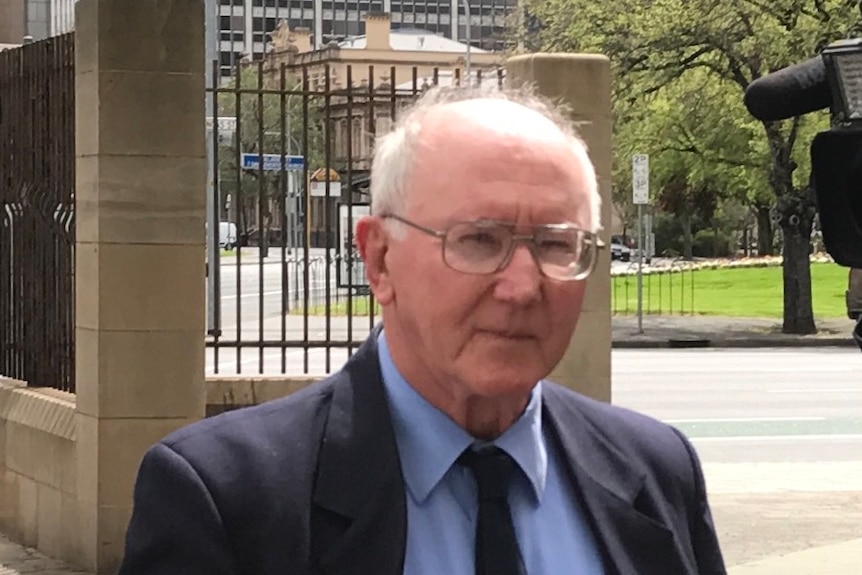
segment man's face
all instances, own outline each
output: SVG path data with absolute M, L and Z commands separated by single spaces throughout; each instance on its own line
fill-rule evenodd
M 507 267 L 491 275 L 470 275 L 450 269 L 443 260 L 440 240 L 408 227 L 402 237 L 387 236 L 385 289 L 377 294 L 384 306 L 384 327 L 400 369 L 411 383 L 431 386 L 453 400 L 474 397 L 522 397 L 557 365 L 567 347 L 581 310 L 584 282 L 555 280 L 543 276 L 526 245 L 518 245 Z M 570 145 L 548 121 L 533 112 L 505 101 L 465 102 L 423 123 L 420 148 L 408 182 L 408 205 L 404 217 L 426 227 L 443 231 L 451 222 L 489 219 L 515 223 L 517 234 L 529 234 L 536 224 L 570 223 L 590 230 L 590 210 L 583 170 Z M 482 120 L 485 116 L 506 118 L 501 124 Z

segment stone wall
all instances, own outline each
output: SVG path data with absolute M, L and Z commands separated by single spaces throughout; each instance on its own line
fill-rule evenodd
M 89 514 L 82 510 L 77 487 L 76 442 L 78 437 L 76 418 L 76 400 L 75 395 L 51 389 L 27 388 L 24 383 L 0 377 L 0 531 L 15 541 L 38 549 L 48 555 L 82 565 L 87 563 L 78 536 Z M 319 379 L 313 376 L 295 377 L 219 377 L 208 378 L 206 384 L 207 416 L 269 401 L 297 391 Z
M 0 481 L 0 530 L 12 539 L 56 557 L 75 557 L 77 522 L 76 471 L 75 456 L 76 442 L 75 395 L 51 389 L 27 389 L 22 382 L 0 378 Z

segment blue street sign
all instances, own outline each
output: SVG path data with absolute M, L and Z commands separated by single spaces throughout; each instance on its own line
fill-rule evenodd
M 284 169 L 291 171 L 302 170 L 304 167 L 304 157 L 297 155 L 290 155 L 282 156 L 278 154 L 263 154 L 263 171 L 282 171 L 282 158 L 284 158 Z M 242 153 L 241 159 L 243 169 L 257 170 L 260 169 L 260 154 L 246 153 Z

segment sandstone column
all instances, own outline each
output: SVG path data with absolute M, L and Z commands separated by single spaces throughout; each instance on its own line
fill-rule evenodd
M 605 56 L 590 54 L 532 54 L 513 57 L 507 61 L 507 80 L 514 83 L 525 82 L 533 84 L 539 93 L 566 103 L 573 111 L 572 120 L 577 123 L 579 132 L 587 144 L 591 158 L 597 170 L 602 201 L 602 224 L 609 227 L 611 214 L 612 125 L 610 62 Z M 568 351 L 550 378 L 597 400 L 611 401 L 610 357 L 611 349 L 610 254 L 607 248 L 601 254 L 596 270 L 588 280 L 583 312 Z M 609 239 L 604 232 L 603 239 L 609 244 Z
M 206 177 L 204 87 L 204 0 L 79 0 L 76 9 L 76 255 L 77 509 L 79 521 L 79 563 L 99 573 L 114 573 L 122 554 L 124 533 L 130 516 L 133 483 L 144 449 L 172 430 L 204 416 L 205 251 L 204 246 Z

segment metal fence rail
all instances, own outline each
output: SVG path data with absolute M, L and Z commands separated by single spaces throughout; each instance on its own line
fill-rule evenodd
M 695 294 L 695 273 L 696 267 L 693 263 L 682 260 L 676 260 L 669 265 L 651 269 L 643 275 L 643 313 L 649 315 L 696 315 Z M 637 286 L 636 265 L 632 264 L 626 273 L 614 274 L 611 279 L 611 296 L 612 314 L 617 315 L 629 315 L 637 313 Z
M 74 42 L 72 33 L 0 52 L 0 374 L 25 381 L 32 386 L 48 386 L 74 392 L 74 182 Z
M 240 249 L 224 252 L 225 239 L 212 234 L 209 254 L 216 254 L 208 272 L 217 297 L 210 299 L 207 369 L 215 373 L 327 373 L 351 354 L 378 320 L 378 307 L 368 292 L 360 259 L 352 245 L 355 220 L 370 210 L 369 184 L 371 159 L 375 137 L 391 130 L 400 112 L 430 85 L 461 83 L 458 71 L 370 66 L 292 66 L 285 63 L 258 62 L 238 65 L 230 83 L 208 89 L 212 97 L 210 142 L 214 169 L 213 210 L 208 219 L 235 232 Z M 485 81 L 503 82 L 502 70 L 486 77 Z M 213 78 L 219 78 L 217 61 L 213 63 Z

